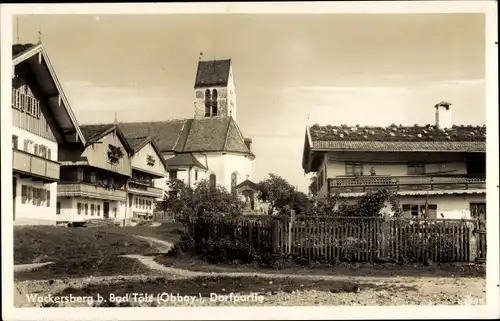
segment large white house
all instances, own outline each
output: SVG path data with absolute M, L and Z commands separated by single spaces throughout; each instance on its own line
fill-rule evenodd
M 225 187 L 229 191 L 234 191 L 237 185 L 247 179 L 251 179 L 253 161 L 255 157 L 251 149 L 252 140 L 244 137 L 236 122 L 236 95 L 231 60 L 215 60 L 211 61 L 199 61 L 194 88 L 194 117 L 189 119 L 149 122 L 127 123 L 119 123 L 118 126 L 126 137 L 140 137 L 151 136 L 169 166 L 169 179 L 177 178 L 192 186 L 202 179 L 208 179 L 211 183 Z M 156 186 L 164 188 L 166 183 L 166 179 L 156 181 Z
M 424 126 L 417 125 L 410 127 L 392 125 L 387 127 L 314 125 L 306 129 L 302 166 L 306 173 L 317 172 L 318 198 L 324 197 L 330 193 L 336 193 L 347 202 L 354 202 L 368 190 L 379 189 L 390 189 L 396 191 L 406 217 L 423 217 L 426 207 L 431 218 L 467 219 L 480 216 L 485 217 L 486 205 L 486 126 L 452 126 L 451 109 L 450 103 L 442 102 L 435 105 L 435 124 Z
M 56 224 L 56 206 L 57 184 L 60 174 L 60 167 L 58 155 L 60 148 L 68 144 L 83 146 L 85 140 L 80 129 L 43 45 L 40 43 L 35 45 L 31 44 L 15 44 L 12 48 L 12 120 L 13 129 L 12 140 L 12 147 L 13 157 L 12 162 L 13 174 L 12 178 L 13 190 L 13 217 L 15 225 L 28 224 Z

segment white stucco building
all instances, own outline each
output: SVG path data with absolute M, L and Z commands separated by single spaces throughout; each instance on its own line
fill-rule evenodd
M 306 129 L 302 166 L 306 173 L 317 172 L 318 198 L 324 197 L 330 193 L 336 193 L 348 203 L 356 202 L 358 198 L 369 190 L 380 189 L 389 189 L 397 192 L 405 217 L 422 218 L 427 204 L 430 218 L 468 219 L 486 215 L 486 126 L 453 126 L 450 103 L 442 102 L 435 105 L 435 123 L 431 125 L 410 127 L 393 125 L 387 127 L 315 125 Z
M 125 123 L 118 123 L 119 127 L 126 137 L 151 136 L 166 160 L 169 171 L 169 176 L 163 180 L 158 180 L 155 186 L 165 188 L 167 179 L 177 178 L 192 186 L 202 179 L 206 179 L 215 184 L 225 187 L 229 191 L 234 190 L 236 186 L 244 180 L 252 178 L 252 166 L 255 156 L 252 152 L 251 147 L 252 140 L 244 137 L 236 122 L 236 95 L 231 60 L 213 60 L 209 61 L 199 61 L 196 76 L 193 95 L 194 101 L 193 118 L 151 122 Z
M 59 150 L 69 144 L 83 146 L 85 141 L 46 52 L 43 45 L 39 44 L 16 44 L 12 46 L 12 101 L 11 105 L 12 117 L 12 148 L 13 219 L 15 225 L 33 224 L 56 225 L 56 217 L 57 207 L 56 203 L 57 187 L 60 176 Z

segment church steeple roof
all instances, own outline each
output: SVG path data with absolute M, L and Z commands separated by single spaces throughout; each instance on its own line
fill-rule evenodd
M 195 82 L 195 88 L 214 86 L 226 86 L 228 83 L 230 71 L 231 63 L 231 59 L 224 60 L 213 60 L 199 61 L 197 71 Z

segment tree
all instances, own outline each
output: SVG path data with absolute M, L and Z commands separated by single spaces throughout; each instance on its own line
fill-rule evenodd
M 291 205 L 292 197 L 295 191 L 295 187 L 283 178 L 276 174 L 270 173 L 269 177 L 258 183 L 258 187 L 260 191 L 259 200 L 270 203 L 269 212 L 268 214 L 272 214 L 274 211 L 276 209 L 283 213 L 286 205 Z
M 316 175 L 312 175 L 310 178 L 310 183 L 308 189 L 309 193 L 311 197 L 316 197 L 318 192 L 318 188 L 317 177 Z
M 158 210 L 171 212 L 177 220 L 187 222 L 188 218 L 193 215 L 202 215 L 209 213 L 220 215 L 238 215 L 242 204 L 238 199 L 230 194 L 225 188 L 218 186 L 214 189 L 207 180 L 202 180 L 198 182 L 194 189 L 186 185 L 181 180 L 171 180 L 167 183 L 168 189 L 165 193 L 163 201 L 159 202 L 158 206 Z

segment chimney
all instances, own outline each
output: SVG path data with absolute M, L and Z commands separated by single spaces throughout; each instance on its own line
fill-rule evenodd
M 451 128 L 452 126 L 451 111 L 450 109 L 451 103 L 443 101 L 435 105 L 435 124 L 437 128 Z
M 245 144 L 249 150 L 250 152 L 251 150 L 252 139 L 248 138 L 245 138 L 244 140 Z

